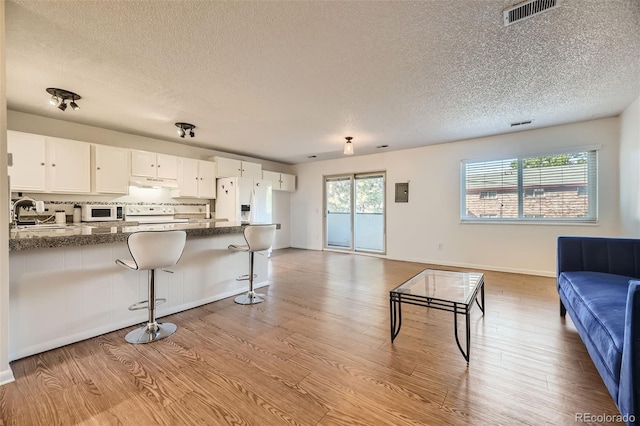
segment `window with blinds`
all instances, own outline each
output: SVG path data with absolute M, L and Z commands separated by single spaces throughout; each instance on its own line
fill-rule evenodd
M 460 215 L 462 221 L 474 221 L 507 222 L 511 221 L 542 222 L 576 222 L 597 223 L 597 150 L 559 154 L 532 156 L 492 161 L 463 161 L 461 165 L 461 210 Z

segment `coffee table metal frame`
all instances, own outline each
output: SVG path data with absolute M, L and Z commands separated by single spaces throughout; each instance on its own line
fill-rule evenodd
M 430 297 L 397 291 L 404 285 L 421 275 L 430 271 L 439 272 L 457 272 L 455 271 L 441 271 L 430 269 L 425 269 L 410 279 L 390 291 L 390 313 L 391 339 L 392 343 L 399 333 L 402 323 L 402 319 L 401 304 L 409 304 L 446 311 L 454 313 L 454 333 L 457 345 L 465 360 L 469 363 L 470 341 L 470 313 L 474 300 L 484 315 L 485 309 L 484 284 L 484 275 L 480 274 L 479 282 L 473 290 L 471 295 L 468 299 L 468 303 L 453 301 L 435 297 Z M 464 315 L 466 324 L 466 350 L 463 349 L 458 334 L 458 315 Z M 481 304 L 477 298 L 478 292 L 480 294 Z

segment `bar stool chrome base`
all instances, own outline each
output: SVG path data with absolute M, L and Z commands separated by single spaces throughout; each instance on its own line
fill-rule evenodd
M 140 344 L 149 343 L 163 339 L 170 336 L 176 332 L 177 328 L 175 324 L 166 322 L 168 323 L 149 323 L 130 332 L 125 336 L 125 340 L 129 343 L 134 344 Z
M 245 305 L 256 304 L 264 302 L 266 299 L 266 295 L 257 293 L 253 291 L 250 291 L 245 294 L 237 297 L 233 300 L 238 304 Z

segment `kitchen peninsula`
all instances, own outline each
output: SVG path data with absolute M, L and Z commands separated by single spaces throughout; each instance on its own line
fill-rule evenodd
M 133 272 L 117 266 L 114 260 L 131 258 L 126 241 L 130 233 L 146 229 L 184 229 L 187 233 L 187 242 L 182 258 L 172 270 L 156 274 L 157 297 L 168 300 L 157 308 L 158 318 L 228 297 L 246 291 L 246 283 L 237 281 L 236 277 L 247 273 L 248 262 L 246 253 L 231 252 L 226 248 L 231 244 L 244 244 L 243 225 L 233 222 L 195 221 L 187 223 L 148 226 L 125 222 L 123 226 L 99 226 L 79 225 L 61 229 L 30 229 L 12 230 L 10 236 L 10 302 L 9 359 L 13 360 L 143 322 L 146 317 L 146 310 L 129 311 L 127 307 L 136 302 L 147 299 L 147 271 Z M 256 288 L 268 285 L 267 252 L 255 258 Z

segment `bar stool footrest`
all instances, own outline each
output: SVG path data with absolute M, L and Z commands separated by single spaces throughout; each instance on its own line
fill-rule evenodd
M 245 274 L 236 278 L 236 281 L 245 281 L 250 279 L 249 274 Z M 253 277 L 254 279 L 257 278 L 257 274 L 254 274 Z
M 144 300 L 146 301 L 141 301 L 133 304 L 128 307 L 128 310 L 132 311 L 137 310 L 148 309 L 148 300 Z M 158 306 L 164 303 L 166 303 L 166 299 L 164 298 L 159 298 L 155 300 L 156 306 Z

